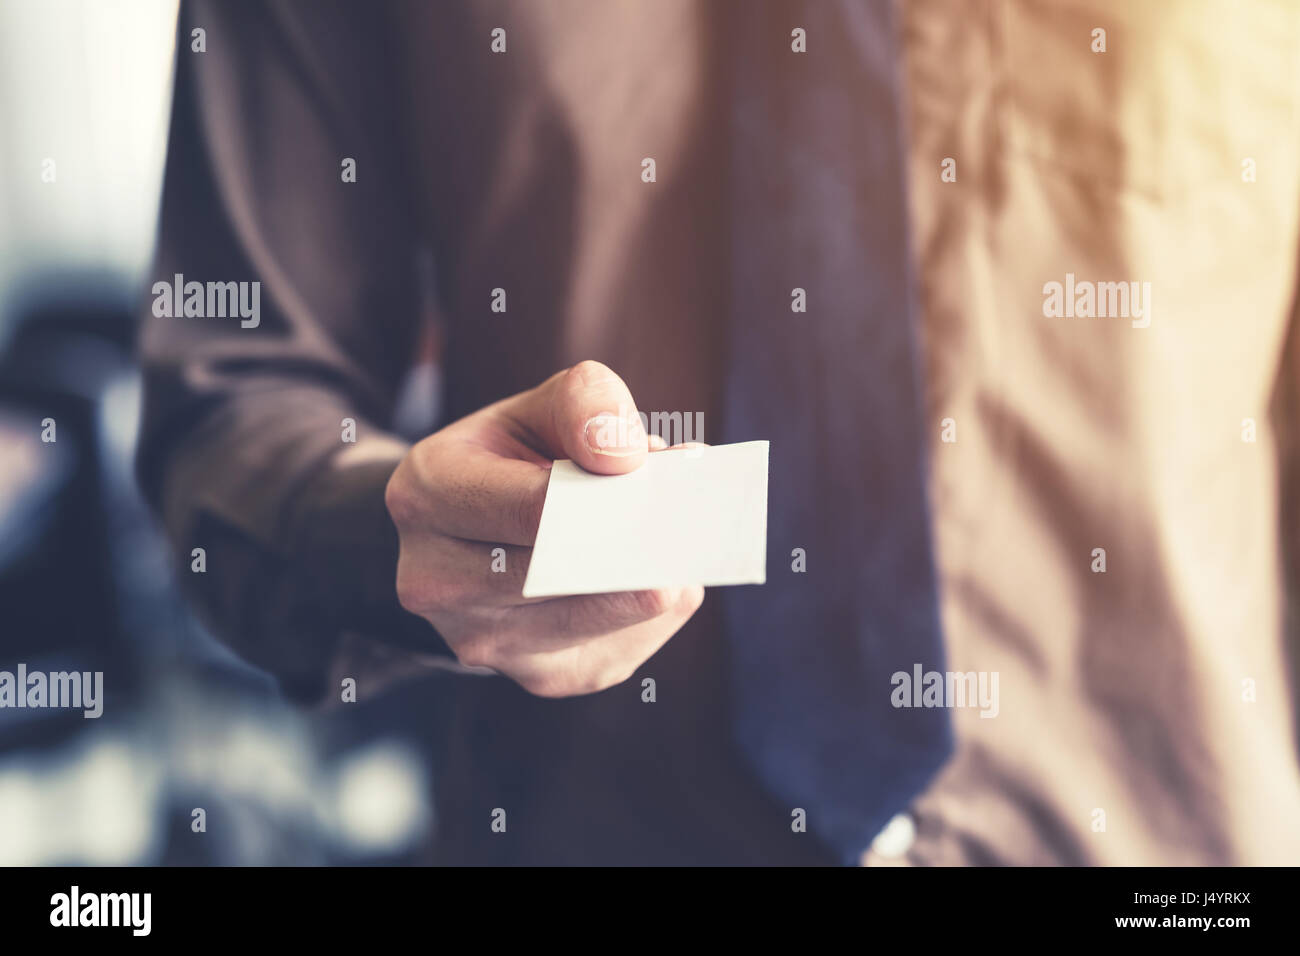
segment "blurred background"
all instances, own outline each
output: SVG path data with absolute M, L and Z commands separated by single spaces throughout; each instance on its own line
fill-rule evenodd
M 438 716 L 419 682 L 332 713 L 305 714 L 280 701 L 270 680 L 224 651 L 191 616 L 178 592 L 164 540 L 135 487 L 131 464 L 140 403 L 132 340 L 152 254 L 169 114 L 177 0 L 0 0 L 0 671 L 103 671 L 105 704 L 101 719 L 85 719 L 80 709 L 0 709 L 0 865 L 90 864 L 291 864 L 416 862 L 436 827 L 428 757 Z M 57 441 L 42 441 L 43 420 L 55 419 Z

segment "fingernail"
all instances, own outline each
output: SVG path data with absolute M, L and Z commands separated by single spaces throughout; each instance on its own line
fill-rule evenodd
M 647 436 L 638 416 L 624 418 L 607 413 L 594 417 L 587 422 L 585 429 L 585 440 L 590 451 L 595 454 L 614 456 L 630 456 L 647 450 Z

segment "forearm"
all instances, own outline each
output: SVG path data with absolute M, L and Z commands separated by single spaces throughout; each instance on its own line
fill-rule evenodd
M 403 153 L 390 134 L 395 127 L 380 24 L 362 7 L 339 4 L 186 3 L 181 10 L 180 39 L 200 25 L 217 41 L 203 54 L 180 44 L 157 258 L 149 282 L 159 284 L 145 312 L 140 345 L 145 394 L 138 467 L 145 494 L 162 516 L 180 561 L 182 580 L 213 630 L 248 660 L 270 671 L 298 698 L 319 695 L 343 633 L 356 632 L 410 645 L 441 647 L 431 628 L 399 610 L 394 593 L 397 540 L 384 508 L 382 491 L 405 446 L 386 433 L 400 380 L 415 350 L 421 316 L 413 259 L 420 240 L 410 204 L 401 193 Z M 238 286 L 257 316 L 174 308 L 193 283 Z M 362 154 L 370 174 L 350 183 L 340 179 L 339 157 Z M 203 548 L 201 572 L 193 553 Z
M 141 474 L 153 503 L 161 513 L 178 560 L 180 580 L 211 629 L 245 659 L 275 675 L 289 696 L 310 701 L 322 694 L 330 668 L 337 667 L 342 635 L 349 632 L 433 654 L 449 654 L 431 626 L 400 608 L 394 590 L 398 540 L 384 505 L 384 488 L 406 445 L 360 421 L 356 444 L 342 442 L 340 425 L 346 411 L 318 390 L 289 387 L 230 399 L 228 405 L 213 411 L 174 446 L 163 439 L 166 429 L 147 427 L 141 449 Z

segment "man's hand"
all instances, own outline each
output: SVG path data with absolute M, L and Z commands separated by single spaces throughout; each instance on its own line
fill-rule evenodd
M 458 421 L 414 445 L 395 471 L 386 488 L 386 504 L 401 538 L 396 587 L 402 607 L 429 620 L 464 665 L 488 667 L 508 676 L 532 693 L 550 698 L 592 693 L 623 682 L 685 623 L 703 601 L 703 587 L 524 600 L 521 592 L 541 514 L 553 459 L 569 458 L 590 472 L 613 475 L 633 471 L 665 443 L 645 435 L 627 386 L 610 368 L 589 360 L 557 374 L 535 388 L 496 403 Z M 492 551 L 499 546 L 506 551 L 506 572 L 492 572 Z

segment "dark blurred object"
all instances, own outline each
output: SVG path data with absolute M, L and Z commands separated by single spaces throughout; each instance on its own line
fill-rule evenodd
M 78 709 L 30 708 L 0 710 L 0 864 L 302 864 L 415 861 L 426 851 L 432 824 L 428 756 L 435 727 L 428 696 L 417 688 L 308 719 L 280 700 L 270 679 L 233 656 L 203 629 L 180 596 L 168 547 L 138 491 L 132 471 L 139 407 L 139 379 L 133 355 L 134 324 L 127 309 L 94 306 L 83 294 L 94 282 L 67 282 L 59 284 L 84 290 L 78 298 L 31 309 L 13 327 L 0 356 L 0 653 L 0 669 L 103 671 L 104 716 L 88 721 Z M 41 440 L 52 418 L 54 442 Z M 196 830 L 196 811 L 201 809 L 205 827 Z
M 35 669 L 109 670 L 113 661 L 114 694 L 129 689 L 117 681 L 133 681 L 138 671 L 135 652 L 122 633 L 106 519 L 111 484 L 106 454 L 112 444 L 108 429 L 123 427 L 104 416 L 105 403 L 114 390 L 128 387 L 132 377 L 130 320 L 127 314 L 50 306 L 21 318 L 0 361 L 0 434 L 6 463 L 0 507 L 0 610 L 7 624 L 0 639 L 0 662 L 9 665 L 22 659 Z M 18 734 L 29 745 L 81 721 L 80 713 L 54 710 L 13 711 L 0 725 L 0 749 L 16 744 Z M 41 440 L 47 421 L 52 420 L 54 442 Z

